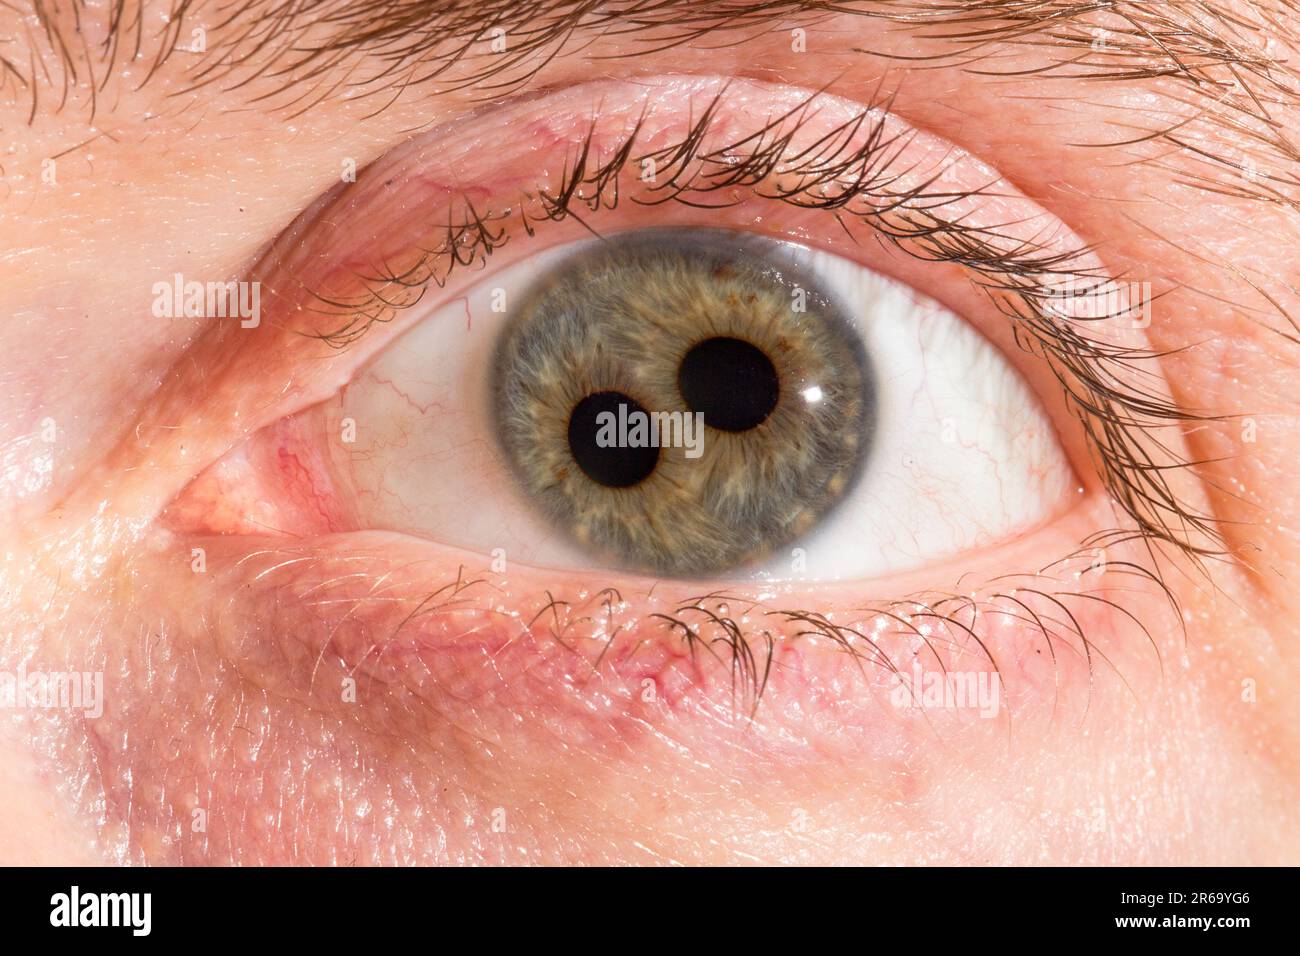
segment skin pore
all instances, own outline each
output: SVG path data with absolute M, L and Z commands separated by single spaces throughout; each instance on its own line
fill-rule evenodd
M 541 14 L 508 4 L 455 61 L 457 5 L 324 4 L 268 27 L 265 4 L 163 6 L 104 3 L 0 6 L 0 342 L 1 670 L 100 672 L 104 713 L 11 708 L 0 726 L 0 862 L 47 863 L 1295 863 L 1300 845 L 1297 674 L 1296 401 L 1297 78 L 1286 4 L 1218 0 L 1219 17 L 1175 3 L 1121 4 L 1108 14 L 1058 2 L 1050 29 L 1013 3 L 961 22 L 967 3 L 787 4 L 731 21 L 752 4 L 718 4 L 716 22 L 685 17 L 686 4 L 597 5 L 561 47 L 540 42 Z M 968 319 L 1032 386 L 1078 476 L 1081 495 L 1029 534 L 878 580 L 782 586 L 647 579 L 601 566 L 493 568 L 490 556 L 344 520 L 346 498 L 314 526 L 293 472 L 276 470 L 286 416 L 308 424 L 371 358 L 486 274 L 591 232 L 670 224 L 753 229 L 833 251 L 907 283 Z M 877 241 L 901 216 L 845 228 L 828 212 L 781 205 L 766 179 L 724 210 L 630 203 L 518 232 L 477 273 L 466 267 L 340 349 L 316 337 L 345 323 L 310 307 L 322 298 L 355 303 L 379 263 L 395 273 L 444 236 L 456 195 L 496 209 L 560 187 L 591 130 L 604 159 L 641 116 L 648 148 L 679 142 L 711 101 L 721 103 L 710 137 L 721 148 L 820 94 L 804 138 L 875 106 L 902 130 L 915 183 L 943 168 L 953 192 L 997 186 L 947 214 L 1025 241 L 1051 228 L 1118 276 L 1152 285 L 1152 321 L 1136 340 L 1099 325 L 1096 340 L 1151 350 L 1129 387 L 1167 398 L 1181 418 L 1134 411 L 1146 447 L 1182 511 L 1212 518 L 1206 531 L 1160 509 L 1171 543 L 1126 536 L 1107 546 L 1105 581 L 1091 588 L 1092 535 L 1134 527 L 1046 356 L 1021 349 L 1012 324 L 961 262 L 934 262 L 921 237 Z M 1002 719 L 890 707 L 890 662 L 988 672 L 991 655 L 1008 699 Z M 262 323 L 152 315 L 153 285 L 178 273 L 204 281 L 252 277 L 263 283 Z M 877 650 L 845 655 L 830 620 L 879 637 Z M 721 661 L 682 638 L 690 626 L 696 637 L 732 636 Z M 730 657 L 741 617 L 754 658 Z M 915 629 L 946 594 L 947 623 Z M 465 508 L 491 508 L 494 498 L 464 487 Z M 239 525 L 253 508 L 274 535 Z

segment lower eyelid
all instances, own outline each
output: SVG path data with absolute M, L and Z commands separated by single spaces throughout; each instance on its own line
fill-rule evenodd
M 920 591 L 912 598 L 881 600 L 864 596 L 862 587 L 707 588 L 640 578 L 561 574 L 514 566 L 494 572 L 491 560 L 387 533 L 360 533 L 294 541 L 247 537 L 190 538 L 165 553 L 203 554 L 203 574 L 178 566 L 158 572 L 182 588 L 181 604 L 211 608 L 193 639 L 212 642 L 253 684 L 376 729 L 423 735 L 468 731 L 488 740 L 530 732 L 516 723 L 525 714 L 571 739 L 621 752 L 652 728 L 680 725 L 682 732 L 714 735 L 718 720 L 741 727 L 751 719 L 783 730 L 765 744 L 789 749 L 792 738 L 820 747 L 830 727 L 836 748 L 888 759 L 903 741 L 1006 733 L 1012 720 L 1023 730 L 1081 714 L 1109 695 L 1130 696 L 1159 674 L 1164 658 L 1176 649 L 1177 619 L 1136 542 L 1112 547 L 1101 560 L 1090 550 L 1044 572 L 993 577 L 970 571 L 953 592 Z M 906 707 L 912 683 L 942 679 L 995 682 L 1000 698 L 996 714 L 984 707 Z M 991 558 L 999 568 L 1078 538 L 1081 528 L 1095 528 L 1103 502 L 1043 539 Z M 905 593 L 915 579 L 888 583 L 893 593 Z

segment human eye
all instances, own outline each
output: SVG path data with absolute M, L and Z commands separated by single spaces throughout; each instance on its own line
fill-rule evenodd
M 313 667 L 377 676 L 427 700 L 439 695 L 449 659 L 461 662 L 455 685 L 549 709 L 555 695 L 524 685 L 525 671 L 607 682 L 616 695 L 706 701 L 756 720 L 760 698 L 791 698 L 791 687 L 866 672 L 863 691 L 819 704 L 847 724 L 920 671 L 963 670 L 1011 685 L 1026 711 L 1086 706 L 1097 670 L 1152 656 L 1144 618 L 1169 611 L 1164 591 L 1137 554 L 1176 505 L 1121 455 L 1168 454 L 1142 428 L 1159 429 L 1160 394 L 1103 379 L 1107 354 L 1140 360 L 1144 302 L 1117 300 L 1103 264 L 1060 223 L 995 179 L 986 166 L 870 107 L 801 91 L 695 79 L 667 81 L 657 100 L 644 86 L 576 88 L 484 118 L 489 130 L 533 125 L 549 150 L 473 157 L 474 179 L 441 165 L 459 141 L 417 140 L 368 171 L 267 260 L 267 332 L 316 357 L 302 385 L 330 377 L 334 389 L 273 422 L 183 491 L 167 514 L 174 531 L 205 535 L 216 566 L 250 580 L 249 607 L 270 606 Z M 622 410 L 701 416 L 702 432 L 662 449 L 617 439 Z M 1107 455 L 1131 493 L 1132 514 L 1117 514 L 1088 455 Z M 598 442 L 602 411 L 615 426 L 614 448 Z

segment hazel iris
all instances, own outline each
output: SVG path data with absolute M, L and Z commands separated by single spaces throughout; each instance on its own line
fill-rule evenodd
M 498 439 L 525 494 L 546 516 L 578 540 L 626 568 L 673 576 L 710 577 L 763 560 L 813 527 L 846 493 L 859 471 L 871 434 L 874 395 L 869 365 L 845 308 L 793 259 L 786 245 L 749 234 L 709 229 L 668 229 L 631 231 L 582 246 L 524 294 L 497 346 L 492 384 Z

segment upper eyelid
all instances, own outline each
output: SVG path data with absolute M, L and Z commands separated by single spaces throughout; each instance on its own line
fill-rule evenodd
M 597 152 L 593 147 L 596 122 L 567 154 L 559 184 L 527 198 L 536 202 L 535 212 L 510 198 L 505 214 L 480 206 L 463 191 L 447 211 L 445 228 L 433 236 L 438 242 L 398 270 L 357 272 L 354 277 L 366 287 L 356 298 L 340 298 L 318 290 L 310 291 L 324 317 L 341 310 L 348 318 L 338 327 L 310 333 L 336 349 L 349 347 L 366 333 L 371 317 L 414 306 L 429 284 L 445 285 L 455 268 L 482 262 L 510 238 L 506 224 L 517 217 L 519 227 L 530 234 L 540 222 L 576 217 L 579 207 L 593 213 L 619 204 L 619 175 L 650 160 L 657 161 L 664 182 L 648 187 L 649 198 L 632 197 L 631 202 L 650 206 L 674 201 L 719 206 L 735 204 L 708 198 L 710 194 L 735 185 L 756 186 L 779 166 L 781 175 L 799 182 L 798 189 L 756 193 L 762 198 L 778 199 L 803 209 L 821 208 L 838 213 L 855 198 L 879 203 L 865 217 L 887 238 L 900 244 L 944 233 L 954 245 L 937 240 L 922 247 L 933 259 L 955 259 L 983 275 L 1011 278 L 1063 272 L 1079 259 L 1078 273 L 1086 275 L 1091 267 L 1081 262 L 1088 249 L 1055 249 L 1025 240 L 1018 249 L 1001 249 L 992 244 L 996 228 L 966 229 L 958 212 L 947 222 L 933 211 L 981 196 L 994 196 L 993 182 L 978 190 L 928 190 L 930 183 L 894 189 L 908 170 L 894 168 L 913 133 L 886 133 L 888 114 L 871 105 L 787 157 L 784 152 L 791 136 L 816 113 L 818 92 L 724 145 L 702 146 L 729 88 L 724 84 L 678 141 L 636 152 L 645 112 L 622 141 Z M 955 244 L 968 239 L 964 251 Z

